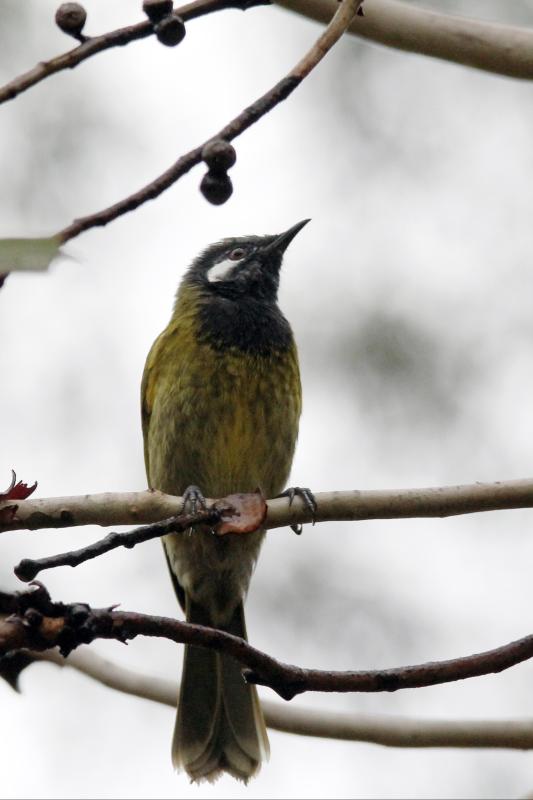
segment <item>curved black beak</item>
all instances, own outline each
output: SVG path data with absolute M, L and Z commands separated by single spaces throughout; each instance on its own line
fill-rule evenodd
M 288 230 L 277 236 L 267 245 L 263 249 L 263 253 L 270 253 L 275 252 L 281 255 L 283 254 L 288 246 L 299 232 L 311 219 L 305 219 L 288 229 Z

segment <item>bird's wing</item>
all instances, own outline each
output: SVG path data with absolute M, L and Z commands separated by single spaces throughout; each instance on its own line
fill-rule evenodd
M 149 483 L 151 485 L 149 462 L 148 436 L 152 411 L 154 403 L 157 387 L 161 364 L 161 351 L 164 347 L 165 335 L 164 331 L 154 342 L 147 357 L 144 369 L 141 386 L 141 412 L 144 447 L 145 468 Z

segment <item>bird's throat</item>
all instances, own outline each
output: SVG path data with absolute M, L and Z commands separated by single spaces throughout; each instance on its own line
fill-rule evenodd
M 286 352 L 293 346 L 293 335 L 289 324 L 276 304 L 263 302 L 250 298 L 235 300 L 222 297 L 204 297 L 199 300 L 197 323 L 198 322 L 198 339 L 217 350 L 233 349 L 253 355 L 268 356 Z

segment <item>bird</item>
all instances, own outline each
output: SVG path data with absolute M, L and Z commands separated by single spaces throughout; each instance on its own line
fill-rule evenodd
M 142 422 L 147 479 L 150 489 L 185 497 L 194 507 L 206 497 L 223 497 L 235 492 L 250 492 L 260 488 L 266 497 L 280 496 L 290 474 L 298 433 L 302 402 L 298 354 L 291 326 L 277 305 L 281 262 L 287 247 L 308 222 L 307 218 L 280 234 L 227 238 L 209 246 L 194 260 L 180 281 L 170 322 L 154 342 L 146 359 L 141 388 Z M 172 749 L 173 767 L 185 771 L 193 782 L 213 781 L 225 773 L 246 783 L 269 756 L 269 741 L 256 687 L 244 682 L 239 664 L 228 655 L 186 644 Z M 265 533 L 262 529 L 249 534 L 216 536 L 207 526 L 164 536 L 163 545 L 174 589 L 188 622 L 213 627 L 247 639 L 243 604 Z

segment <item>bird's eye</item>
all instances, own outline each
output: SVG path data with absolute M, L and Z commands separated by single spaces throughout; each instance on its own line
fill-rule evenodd
M 234 249 L 229 253 L 229 259 L 233 261 L 237 261 L 242 259 L 246 254 L 246 250 L 243 248 L 239 247 Z

